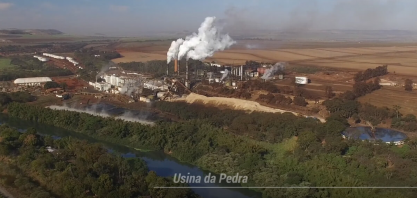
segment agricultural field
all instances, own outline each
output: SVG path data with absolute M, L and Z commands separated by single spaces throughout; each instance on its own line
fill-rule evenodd
M 10 62 L 11 60 L 7 58 L 0 58 L 0 70 L 1 70 L 13 67 L 13 66 Z
M 317 66 L 320 67 L 337 68 L 350 70 L 363 70 L 367 68 L 373 68 L 387 63 L 390 72 L 408 75 L 411 73 L 417 74 L 417 44 L 395 43 L 334 43 L 330 42 L 304 43 L 299 42 L 285 43 L 281 41 L 269 41 L 239 40 L 238 43 L 227 50 L 215 53 L 213 57 L 208 58 L 207 61 L 214 61 L 221 64 L 242 64 L 249 60 L 264 62 L 288 62 L 293 65 Z M 113 60 L 116 62 L 147 61 L 155 59 L 160 60 L 166 59 L 166 52 L 170 45 L 171 41 L 142 41 L 126 42 L 126 41 L 115 46 L 114 49 L 118 51 L 124 57 Z
M 377 90 L 358 99 L 361 103 L 369 103 L 376 106 L 381 107 L 386 107 L 391 108 L 395 105 L 402 107 L 399 111 L 403 114 L 412 114 L 417 115 L 417 90 L 410 91 L 405 91 L 403 87 L 394 87 L 384 86 L 379 90 Z

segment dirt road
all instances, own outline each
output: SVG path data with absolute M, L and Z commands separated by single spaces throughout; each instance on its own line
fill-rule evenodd
M 269 112 L 274 113 L 282 113 L 289 112 L 294 114 L 295 115 L 299 115 L 299 113 L 292 111 L 287 111 L 285 110 L 268 107 L 262 105 L 257 102 L 240 99 L 233 98 L 217 97 L 208 97 L 201 95 L 193 93 L 192 93 L 185 98 L 181 98 L 170 101 L 184 101 L 188 103 L 191 103 L 200 102 L 204 104 L 209 104 L 217 106 L 220 106 L 225 105 L 235 109 L 253 111 Z M 326 122 L 325 118 L 315 117 L 318 119 L 322 122 Z
M 0 186 L 0 195 L 5 196 L 7 198 L 16 198 L 10 194 L 7 190 Z

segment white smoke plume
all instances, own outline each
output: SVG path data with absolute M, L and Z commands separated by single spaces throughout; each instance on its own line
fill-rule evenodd
M 222 81 L 228 76 L 229 72 L 229 70 L 225 69 L 225 70 L 222 76 L 220 81 Z
M 176 41 L 172 41 L 171 45 L 167 53 L 167 64 L 171 62 L 172 59 L 177 60 L 178 55 L 179 51 L 179 49 L 180 45 L 185 41 L 181 38 L 177 39 Z
M 121 115 L 117 116 L 113 116 L 111 115 L 103 109 L 99 110 L 100 109 L 96 106 L 98 105 L 93 105 L 84 109 L 72 107 L 67 105 L 61 106 L 53 105 L 46 107 L 48 108 L 56 110 L 61 110 L 72 111 L 82 113 L 87 113 L 91 115 L 103 117 L 113 117 L 114 119 L 118 119 L 130 122 L 138 122 L 145 125 L 154 125 L 154 122 L 147 120 L 146 119 L 147 116 L 143 115 L 139 115 L 139 117 L 133 116 L 135 115 L 131 112 L 127 110 Z
M 104 75 L 106 71 L 108 71 L 110 67 L 115 67 L 117 66 L 114 62 L 110 61 L 109 62 L 101 67 L 101 69 L 96 76 L 96 78 L 98 78 L 103 75 Z
M 194 33 L 186 37 L 185 40 L 179 39 L 177 41 L 173 41 L 169 50 L 167 54 L 168 55 L 167 59 L 168 63 L 172 60 L 172 58 L 179 60 L 185 56 L 187 60 L 190 58 L 197 60 L 204 60 L 205 58 L 213 56 L 214 52 L 224 50 L 229 47 L 236 43 L 228 34 L 220 34 L 220 28 L 215 25 L 216 19 L 215 17 L 206 17 L 204 22 L 203 22 L 198 30 L 198 33 Z M 177 53 L 177 57 L 172 57 L 172 55 L 176 55 Z
M 267 80 L 272 78 L 276 73 L 280 71 L 284 71 L 284 70 L 286 63 L 282 62 L 279 62 L 277 63 L 270 68 L 266 70 L 265 71 L 264 75 L 262 76 L 262 80 L 263 79 Z

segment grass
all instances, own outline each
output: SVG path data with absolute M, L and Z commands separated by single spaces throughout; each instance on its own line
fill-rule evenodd
M 403 87 L 397 87 L 383 86 L 382 89 L 378 90 L 357 99 L 362 103 L 369 103 L 376 106 L 380 107 L 384 107 L 393 108 L 394 105 L 397 105 L 401 107 L 399 111 L 403 114 L 412 114 L 417 115 L 417 89 L 410 92 L 405 91 Z
M 14 66 L 10 63 L 11 61 L 11 59 L 5 58 L 0 58 L 0 70 L 7 69 L 12 67 Z

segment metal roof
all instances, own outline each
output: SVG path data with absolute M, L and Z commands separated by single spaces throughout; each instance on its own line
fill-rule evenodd
M 47 77 L 34 77 L 32 78 L 19 78 L 15 80 L 14 81 L 15 84 L 32 83 L 41 83 L 45 82 L 52 81 L 51 78 Z

